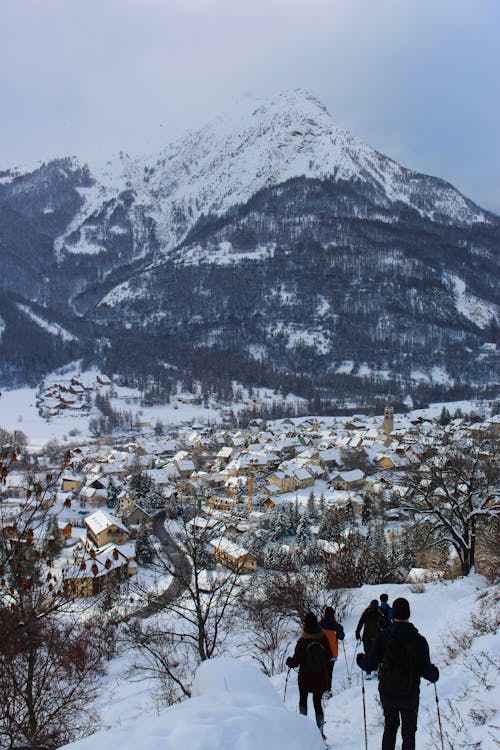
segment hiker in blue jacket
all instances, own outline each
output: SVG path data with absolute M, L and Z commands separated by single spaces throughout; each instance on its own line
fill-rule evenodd
M 388 596 L 385 592 L 379 596 L 380 602 L 379 609 L 382 611 L 387 621 L 387 625 L 390 625 L 392 622 L 392 609 L 388 602 Z
M 385 723 L 381 750 L 394 750 L 399 726 L 401 721 L 402 750 L 415 750 L 415 738 L 419 701 L 419 690 L 421 676 L 433 683 L 439 679 L 439 671 L 430 661 L 428 642 L 409 621 L 410 613 L 409 602 L 403 598 L 398 598 L 393 603 L 393 623 L 378 636 L 367 655 L 358 653 L 357 660 L 358 666 L 369 672 L 379 667 L 379 693 L 385 719 Z

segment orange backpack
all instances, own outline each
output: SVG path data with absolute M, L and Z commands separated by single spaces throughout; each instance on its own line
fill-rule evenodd
M 333 659 L 338 657 L 338 640 L 336 631 L 330 629 L 324 628 L 324 632 L 328 639 Z

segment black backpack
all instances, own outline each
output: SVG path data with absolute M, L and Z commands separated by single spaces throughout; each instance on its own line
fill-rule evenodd
M 327 662 L 327 657 L 325 647 L 318 641 L 313 640 L 306 646 L 306 660 L 307 666 L 311 671 L 318 672 L 326 668 Z
M 414 647 L 412 642 L 400 640 L 392 635 L 388 635 L 385 645 L 385 649 L 383 659 L 379 667 L 378 675 L 380 692 L 388 695 L 403 696 L 410 694 L 414 685 Z

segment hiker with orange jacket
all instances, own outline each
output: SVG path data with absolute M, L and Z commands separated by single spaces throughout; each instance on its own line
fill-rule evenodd
M 303 632 L 296 644 L 293 657 L 286 658 L 286 665 L 290 668 L 299 667 L 298 679 L 299 695 L 299 713 L 307 715 L 308 694 L 312 693 L 317 725 L 323 737 L 324 715 L 322 705 L 322 695 L 328 688 L 328 663 L 332 656 L 328 639 L 318 622 L 316 617 L 312 612 L 308 612 L 304 619 Z
M 328 663 L 329 683 L 327 694 L 327 698 L 332 696 L 331 690 L 333 669 L 338 656 L 338 651 L 339 647 L 338 642 L 344 640 L 345 635 L 343 627 L 336 619 L 335 612 L 331 606 L 326 606 L 324 612 L 323 618 L 319 624 L 324 631 L 329 641 L 332 657 Z

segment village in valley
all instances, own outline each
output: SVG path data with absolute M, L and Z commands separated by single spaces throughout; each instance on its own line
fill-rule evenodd
M 42 529 L 37 543 L 43 544 L 49 530 L 57 540 L 54 564 L 67 598 L 92 597 L 128 581 L 146 568 L 154 567 L 155 545 L 160 544 L 157 528 L 187 517 L 192 527 L 212 525 L 215 530 L 211 542 L 217 563 L 251 575 L 258 567 L 283 569 L 283 561 L 307 545 L 309 556 L 334 560 L 353 526 L 366 537 L 377 529 L 388 545 L 400 536 L 411 515 L 405 502 L 408 469 L 418 467 L 425 453 L 452 440 L 475 441 L 478 436 L 500 434 L 500 419 L 492 403 L 483 403 L 481 413 L 464 414 L 461 410 L 395 414 L 389 394 L 383 416 L 299 417 L 266 421 L 255 417 L 244 429 L 228 425 L 223 416 L 218 425 L 195 420 L 169 426 L 135 419 L 135 431 L 57 445 L 53 442 L 35 453 L 26 450 L 2 487 L 0 507 L 3 535 L 14 536 L 26 504 L 26 470 L 58 478 L 48 500 L 50 528 Z M 114 387 L 112 381 L 99 374 L 91 386 L 75 377 L 49 386 L 37 396 L 38 413 L 52 420 L 69 409 L 89 414 L 96 390 L 102 397 Z M 425 549 L 415 553 L 411 564 L 397 572 L 401 582 L 417 575 L 442 575 L 443 559 L 433 569 L 433 556 Z

